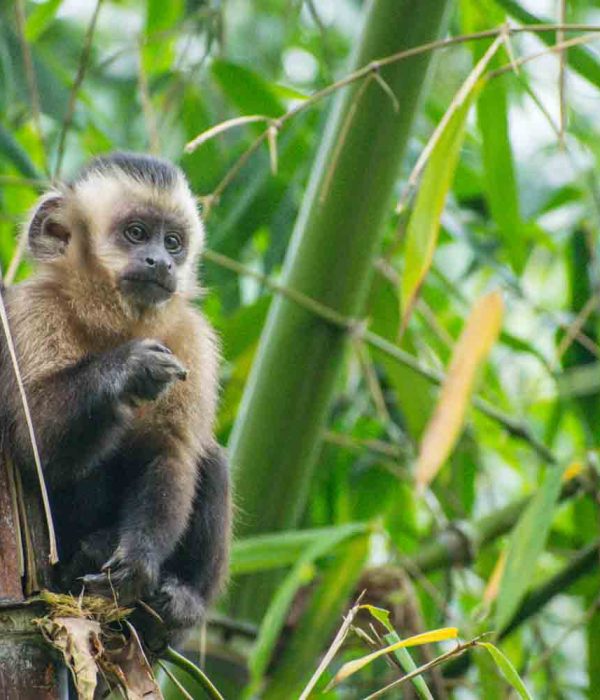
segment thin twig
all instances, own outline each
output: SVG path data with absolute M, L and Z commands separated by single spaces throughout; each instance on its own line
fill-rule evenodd
M 383 441 L 370 439 L 361 439 L 350 437 L 349 435 L 332 431 L 324 431 L 323 438 L 325 442 L 355 451 L 368 451 L 380 456 L 395 460 L 402 458 L 405 454 L 401 448 Z
M 27 247 L 27 242 L 28 238 L 24 230 L 19 234 L 17 245 L 9 264 L 5 277 L 5 286 L 9 286 L 13 284 L 17 272 Z
M 146 72 L 144 67 L 143 56 L 143 46 L 139 42 L 138 49 L 138 83 L 143 113 L 149 140 L 151 154 L 158 155 L 161 151 L 159 135 L 155 115 L 152 104 Z
M 600 32 L 600 26 L 580 24 L 541 24 L 516 27 L 506 25 L 488 30 L 438 40 L 392 54 L 371 62 L 341 79 L 314 93 L 305 100 L 295 105 L 273 122 L 279 131 L 290 120 L 313 105 L 339 90 L 370 75 L 378 75 L 382 67 L 393 64 L 399 61 L 433 51 L 468 42 L 499 37 L 506 43 L 512 34 L 525 33 L 541 33 L 556 32 L 560 30 L 596 33 Z M 224 191 L 250 157 L 267 138 L 268 134 L 266 129 L 248 148 L 226 174 L 213 193 L 207 195 L 203 198 L 209 206 L 218 201 Z M 525 59 L 515 60 L 512 56 L 510 65 L 488 75 L 492 77 L 507 70 L 517 70 L 519 66 L 528 61 L 548 53 L 584 43 L 590 39 L 586 37 L 579 37 L 566 41 Z M 197 139 L 205 140 L 206 131 L 200 134 Z
M 598 37 L 583 35 L 549 46 L 545 49 L 530 55 L 519 58 L 515 61 L 492 71 L 487 75 L 488 79 L 492 79 L 504 74 L 510 72 L 523 65 L 546 55 L 563 51 L 563 50 L 585 44 L 591 41 L 597 41 Z M 600 30 L 597 29 L 592 32 L 597 34 Z
M 567 115 L 566 92 L 566 65 L 567 53 L 564 49 L 560 51 L 559 66 L 559 96 L 560 118 L 560 132 L 559 141 L 562 147 L 564 147 Z M 564 25 L 566 21 L 566 0 L 560 0 L 559 18 L 559 22 Z M 565 43 L 565 38 L 564 29 L 558 29 L 556 35 L 556 40 L 558 44 Z
M 213 205 L 218 203 L 223 193 L 248 161 L 253 154 L 268 138 L 268 130 L 265 130 L 242 154 L 218 184 L 214 191 L 209 195 L 199 198 L 204 206 L 203 214 L 205 218 L 208 218 L 211 209 Z
M 566 332 L 557 349 L 556 354 L 559 359 L 563 356 L 582 329 L 591 314 L 597 307 L 600 301 L 599 296 L 594 294 L 587 301 L 579 312 L 576 318 L 566 327 Z
M 80 58 L 77 73 L 70 94 L 66 113 L 60 134 L 59 141 L 54 178 L 59 180 L 62 167 L 66 143 L 66 139 L 74 117 L 75 107 L 79 90 L 84 80 L 89 62 L 94 34 L 100 9 L 104 0 L 96 0 L 96 5 L 85 36 L 84 43 Z
M 345 617 L 342 624 L 328 650 L 311 678 L 299 697 L 299 700 L 306 700 L 314 688 L 323 673 L 336 654 L 343 643 L 360 608 L 360 602 L 364 594 L 364 590 L 359 596 L 354 605 Z
M 44 170 L 46 175 L 50 175 L 47 152 L 47 148 L 41 124 L 41 117 L 40 98 L 31 50 L 25 35 L 26 14 L 23 0 L 15 0 L 15 13 L 18 37 L 22 53 L 33 119 L 38 139 L 40 144 Z
M 12 337 L 9 325 L 7 312 L 2 292 L 0 288 L 0 319 L 3 329 L 9 354 L 18 388 L 24 412 L 35 464 L 49 537 L 49 559 L 52 564 L 56 564 L 59 560 L 53 519 L 49 501 L 48 493 L 45 481 L 31 415 Z

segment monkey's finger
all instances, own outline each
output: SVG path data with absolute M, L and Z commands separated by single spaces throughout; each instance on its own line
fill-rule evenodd
M 81 578 L 85 588 L 89 592 L 95 595 L 100 595 L 111 598 L 114 597 L 114 585 L 110 578 L 105 574 L 89 574 L 82 577 Z
M 172 355 L 171 357 L 158 360 L 154 365 L 147 368 L 149 375 L 159 381 L 167 381 L 175 377 L 181 380 L 186 380 L 188 372 L 186 368 L 181 365 Z

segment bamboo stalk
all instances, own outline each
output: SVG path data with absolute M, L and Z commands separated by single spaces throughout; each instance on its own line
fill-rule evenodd
M 339 93 L 330 115 L 285 262 L 283 284 L 350 318 L 359 315 L 366 295 L 374 257 L 378 252 L 383 223 L 391 204 L 392 190 L 423 88 L 429 57 L 424 54 L 380 68 L 381 76 L 403 106 L 398 114 L 388 94 L 373 80 L 356 101 L 362 83 L 352 84 Z M 273 302 L 230 442 L 231 457 L 235 472 L 237 500 L 245 515 L 240 524 L 240 536 L 293 527 L 302 512 L 324 424 L 343 355 L 347 334 L 285 298 L 279 297 Z M 382 55 L 390 55 L 435 40 L 443 23 L 447 2 L 439 0 L 380 0 L 370 3 L 362 36 L 352 63 L 355 69 Z M 234 605 L 238 616 L 257 619 L 263 614 L 273 586 L 273 578 L 246 578 L 236 590 Z M 352 128 L 343 133 L 343 127 L 352 111 Z M 330 182 L 323 197 L 324 182 Z

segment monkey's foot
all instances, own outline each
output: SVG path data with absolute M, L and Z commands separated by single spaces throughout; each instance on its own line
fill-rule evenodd
M 90 593 L 109 597 L 116 597 L 119 603 L 124 604 L 131 603 L 142 597 L 152 594 L 156 588 L 159 575 L 159 566 L 154 557 L 147 553 L 128 554 L 122 547 L 118 547 L 110 558 L 102 567 L 101 573 L 95 574 L 89 574 L 83 577 L 83 582 L 86 588 Z

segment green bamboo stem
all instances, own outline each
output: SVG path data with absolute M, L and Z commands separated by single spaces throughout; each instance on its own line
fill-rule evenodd
M 424 85 L 429 56 L 419 55 L 381 69 L 380 74 L 402 105 L 397 113 L 389 96 L 377 81 L 352 84 L 339 93 L 330 116 L 285 261 L 283 284 L 349 318 L 360 314 L 368 287 L 369 276 L 390 207 L 393 186 Z M 274 299 L 229 445 L 239 506 L 244 515 L 239 524 L 240 537 L 294 527 L 302 512 L 322 432 L 344 350 L 347 333 L 285 298 Z M 369 3 L 364 29 L 352 63 L 355 70 L 374 59 L 435 40 L 442 25 L 448 0 L 380 0 Z M 251 577 L 237 586 L 234 604 L 238 616 L 260 619 L 269 598 L 274 579 Z
M 518 500 L 482 518 L 471 525 L 466 522 L 464 528 L 459 524 L 454 524 L 442 533 L 433 541 L 423 544 L 415 555 L 402 561 L 411 575 L 427 573 L 457 564 L 468 564 L 478 549 L 492 542 L 502 535 L 510 531 L 531 500 L 530 496 Z M 578 479 L 572 479 L 563 485 L 560 496 L 560 502 L 569 499 L 582 490 L 582 482 Z

